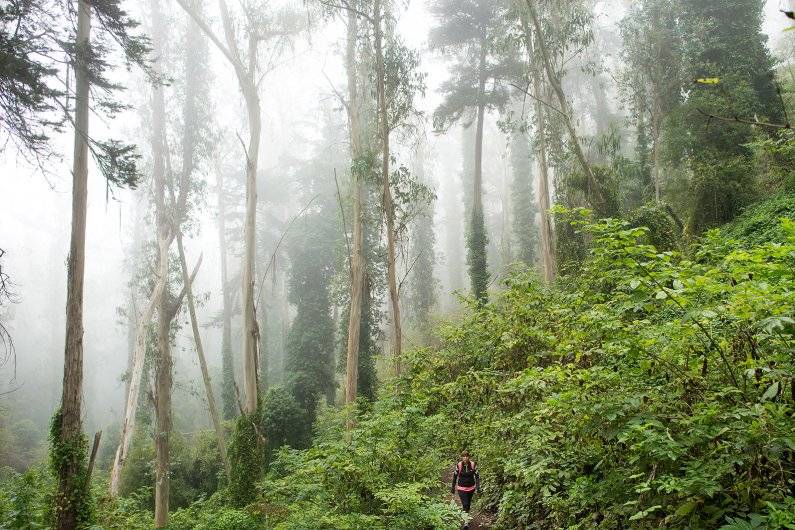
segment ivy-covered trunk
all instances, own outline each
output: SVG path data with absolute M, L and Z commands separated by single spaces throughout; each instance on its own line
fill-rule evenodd
M 482 163 L 484 124 L 485 119 L 486 51 L 487 44 L 485 37 L 480 40 L 479 77 L 475 146 L 474 156 L 475 160 L 472 207 L 469 233 L 467 234 L 469 271 L 473 294 L 480 304 L 487 300 L 487 289 L 489 280 L 486 248 L 488 243 L 483 210 L 482 193 Z

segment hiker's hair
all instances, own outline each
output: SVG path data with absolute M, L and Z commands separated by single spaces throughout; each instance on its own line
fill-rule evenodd
M 464 457 L 468 457 L 470 456 L 470 452 L 469 454 L 468 450 L 463 450 L 460 455 L 462 458 Z

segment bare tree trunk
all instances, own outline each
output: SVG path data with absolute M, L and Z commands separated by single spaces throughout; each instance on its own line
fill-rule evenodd
M 221 395 L 224 419 L 230 419 L 236 416 L 237 406 L 234 390 L 235 383 L 231 341 L 232 341 L 231 322 L 231 294 L 229 288 L 227 253 L 226 230 L 226 202 L 224 196 L 223 176 L 221 168 L 217 168 L 217 175 L 219 222 L 218 221 L 221 268 L 222 292 L 222 385 Z
M 165 101 L 162 85 L 152 84 L 152 147 L 155 214 L 158 239 L 165 239 L 160 234 L 169 234 L 168 245 L 160 248 L 163 253 L 158 258 L 165 272 L 164 290 L 158 301 L 157 338 L 157 355 L 155 365 L 154 391 L 155 427 L 154 439 L 156 455 L 155 466 L 155 528 L 164 528 L 168 522 L 169 496 L 170 479 L 169 474 L 171 418 L 171 393 L 173 381 L 173 362 L 171 353 L 170 334 L 172 318 L 172 307 L 169 299 L 167 283 L 170 244 L 173 240 L 174 227 L 166 209 L 166 162 L 167 152 L 165 122 Z M 165 28 L 158 0 L 151 0 L 153 23 L 152 36 L 155 49 L 162 55 L 164 50 Z
M 387 243 L 387 273 L 390 298 L 390 313 L 392 321 L 391 336 L 391 342 L 392 356 L 395 361 L 397 374 L 401 374 L 402 336 L 400 303 L 396 275 L 396 268 L 397 264 L 395 246 L 395 213 L 390 182 L 390 128 L 385 90 L 386 76 L 384 61 L 382 17 L 382 7 L 381 0 L 374 0 L 374 16 L 373 20 L 377 75 L 376 88 L 378 104 L 379 124 L 382 147 L 382 156 L 383 208 L 386 221 Z
M 198 25 L 234 68 L 240 89 L 246 104 L 249 129 L 249 141 L 246 150 L 246 211 L 244 229 L 244 251 L 242 269 L 243 332 L 244 336 L 243 355 L 243 372 L 245 396 L 244 411 L 248 415 L 256 412 L 258 399 L 257 378 L 257 352 L 258 334 L 254 301 L 256 205 L 256 186 L 261 130 L 261 109 L 256 83 L 258 34 L 252 29 L 248 34 L 248 63 L 244 64 L 239 50 L 234 26 L 225 0 L 218 0 L 226 43 L 225 46 L 193 7 L 187 4 L 185 0 L 176 0 Z
M 158 234 L 158 277 L 146 307 L 139 320 L 136 333 L 136 341 L 125 404 L 125 416 L 119 443 L 115 456 L 111 474 L 109 493 L 114 497 L 118 496 L 120 485 L 121 472 L 128 455 L 130 442 L 134 432 L 138 405 L 138 400 L 145 358 L 148 329 L 155 311 L 159 305 L 165 290 L 168 272 L 168 261 L 162 257 L 167 255 L 173 237 L 169 231 Z
M 76 76 L 76 99 L 73 170 L 72 221 L 67 276 L 66 330 L 65 335 L 64 366 L 59 435 L 53 442 L 64 448 L 75 447 L 58 466 L 58 488 L 55 506 L 55 527 L 59 530 L 72 530 L 78 526 L 85 485 L 79 485 L 80 471 L 85 464 L 79 457 L 80 452 L 75 449 L 82 443 L 81 402 L 83 374 L 83 318 L 87 195 L 89 104 L 89 72 L 91 12 L 89 1 L 79 0 L 78 5 L 78 21 L 75 64 Z
M 353 202 L 350 306 L 347 342 L 345 404 L 355 403 L 357 395 L 359 350 L 365 267 L 363 248 L 362 208 L 363 194 L 363 183 L 362 170 L 359 166 L 363 163 L 362 132 L 359 111 L 356 47 L 358 34 L 358 24 L 357 15 L 349 9 L 348 14 L 346 61 L 349 97 L 347 107 L 348 111 L 352 164 Z M 350 421 L 348 427 L 353 425 Z
M 541 80 L 540 75 L 535 74 L 535 94 L 536 98 L 535 111 L 538 124 L 536 132 L 536 143 L 538 151 L 539 173 L 538 199 L 541 218 L 541 228 L 540 232 L 541 240 L 542 262 L 544 278 L 547 283 L 554 282 L 556 274 L 556 266 L 554 236 L 554 230 L 550 210 L 550 196 L 548 159 L 546 137 L 546 123 L 545 116 L 546 110 L 540 102 L 542 97 Z
M 208 407 L 216 434 L 219 451 L 227 479 L 230 479 L 230 466 L 227 454 L 226 441 L 220 416 L 215 398 L 198 325 L 198 320 L 196 316 L 195 303 L 192 290 L 192 281 L 189 277 L 182 239 L 182 234 L 177 234 L 177 243 L 183 280 L 186 291 L 193 335 L 203 379 Z
M 535 133 L 535 143 L 538 154 L 539 172 L 538 199 L 540 214 L 540 242 L 543 274 L 545 281 L 549 284 L 554 282 L 557 270 L 555 255 L 554 228 L 550 212 L 550 203 L 549 170 L 546 137 L 546 109 L 543 103 L 545 99 L 542 76 L 536 63 L 537 56 L 531 30 L 526 17 L 526 13 L 522 12 L 521 22 L 523 29 L 525 44 L 532 71 L 534 110 L 537 125 Z
M 173 365 L 170 342 L 171 315 L 171 308 L 166 296 L 162 296 L 158 313 L 157 337 L 158 357 L 155 366 L 155 410 L 156 424 L 154 440 L 156 453 L 155 470 L 155 528 L 163 528 L 167 526 L 168 522 L 170 479 L 169 474 L 171 418 L 171 393 L 173 381 L 172 369 Z

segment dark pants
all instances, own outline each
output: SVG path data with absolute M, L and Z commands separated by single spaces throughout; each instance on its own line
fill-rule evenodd
M 461 501 L 463 511 L 469 514 L 472 499 L 474 494 L 474 491 L 467 492 L 459 490 L 458 494 Z

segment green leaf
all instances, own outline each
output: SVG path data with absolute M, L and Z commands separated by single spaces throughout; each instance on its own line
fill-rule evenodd
M 780 383 L 781 382 L 777 381 L 772 384 L 768 388 L 763 395 L 761 399 L 763 401 L 769 401 L 773 399 L 778 395 L 780 387 Z
M 676 510 L 675 515 L 680 517 L 684 517 L 690 514 L 696 507 L 698 503 L 695 501 L 690 501 L 683 504 Z
M 629 518 L 629 520 L 639 520 L 644 518 L 662 507 L 661 505 L 655 505 L 645 510 L 639 511 Z

